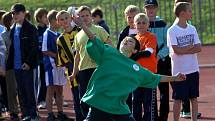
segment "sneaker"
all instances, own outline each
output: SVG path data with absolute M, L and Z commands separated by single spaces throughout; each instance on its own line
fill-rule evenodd
M 189 112 L 181 112 L 180 115 L 181 118 L 191 118 L 191 113 Z
M 46 109 L 46 103 L 47 102 L 43 101 L 39 103 L 37 107 L 39 108 L 37 109 Z
M 29 116 L 27 116 L 21 119 L 23 120 L 20 121 L 31 121 L 31 117 Z
M 197 118 L 200 118 L 202 114 L 198 112 L 197 114 Z
M 58 112 L 57 119 L 60 121 L 76 121 L 74 119 L 70 119 L 67 115 L 62 112 Z
M 48 113 L 47 121 L 55 121 L 56 119 L 56 118 L 53 112 L 52 113 Z
M 68 107 L 69 103 L 68 105 L 68 102 L 64 101 L 63 104 L 64 107 Z

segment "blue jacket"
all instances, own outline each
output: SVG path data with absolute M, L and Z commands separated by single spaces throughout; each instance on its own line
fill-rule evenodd
M 159 17 L 157 15 L 155 21 L 150 21 L 150 25 L 148 30 L 156 35 L 157 39 L 157 45 L 158 43 L 157 49 L 158 47 L 157 54 L 161 59 L 162 59 L 166 57 L 168 54 L 169 56 L 169 50 L 167 46 L 167 31 L 168 27 L 166 23 L 167 22 L 163 22 L 165 21 L 163 20 Z

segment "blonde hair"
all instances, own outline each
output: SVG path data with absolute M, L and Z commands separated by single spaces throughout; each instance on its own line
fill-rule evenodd
M 138 13 L 136 16 L 135 14 L 134 21 L 135 22 L 140 19 L 142 19 L 144 22 L 149 23 L 149 19 L 145 13 Z
M 175 0 L 175 4 L 179 2 L 185 2 L 192 3 L 192 0 Z
M 71 15 L 67 12 L 68 11 L 62 10 L 58 12 L 56 16 L 56 19 L 59 19 L 60 15 L 66 14 Z
M 128 14 L 129 13 L 133 13 L 134 12 L 139 13 L 140 11 L 139 7 L 138 7 L 134 5 L 128 5 L 124 11 L 124 15 Z
M 174 12 L 176 16 L 176 17 L 180 17 L 179 16 L 182 11 L 186 11 L 191 5 L 191 3 L 185 2 L 180 2 L 176 3 L 176 4 L 174 8 Z

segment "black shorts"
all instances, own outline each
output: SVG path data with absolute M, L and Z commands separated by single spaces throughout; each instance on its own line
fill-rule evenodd
M 172 98 L 176 100 L 182 100 L 186 99 L 195 98 L 199 97 L 199 72 L 193 72 L 195 73 L 187 74 L 186 75 L 186 80 L 181 82 L 173 82 L 172 85 L 173 91 Z

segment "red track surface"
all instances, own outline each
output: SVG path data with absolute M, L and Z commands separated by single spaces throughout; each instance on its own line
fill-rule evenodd
M 201 120 L 200 118 L 199 121 L 215 121 L 215 66 L 212 67 L 204 67 L 200 68 L 200 97 L 198 98 L 199 104 L 199 112 L 203 113 L 202 114 Z M 202 51 L 202 52 L 198 54 L 199 64 L 202 65 L 208 64 L 215 65 L 215 46 L 203 46 Z M 64 92 L 65 100 L 70 104 L 69 107 L 65 107 L 64 110 L 70 117 L 74 117 L 74 111 L 72 107 L 71 92 L 69 88 L 67 87 Z M 40 111 L 41 120 L 44 121 L 46 120 L 47 114 L 46 110 L 40 110 L 39 113 Z M 170 103 L 170 109 L 169 120 L 167 121 L 173 121 L 172 106 L 173 102 L 171 98 Z M 188 121 L 191 119 L 185 119 L 181 118 L 180 121 Z M 170 90 L 170 98 L 172 92 Z M 56 107 L 54 106 L 55 111 L 56 111 Z

